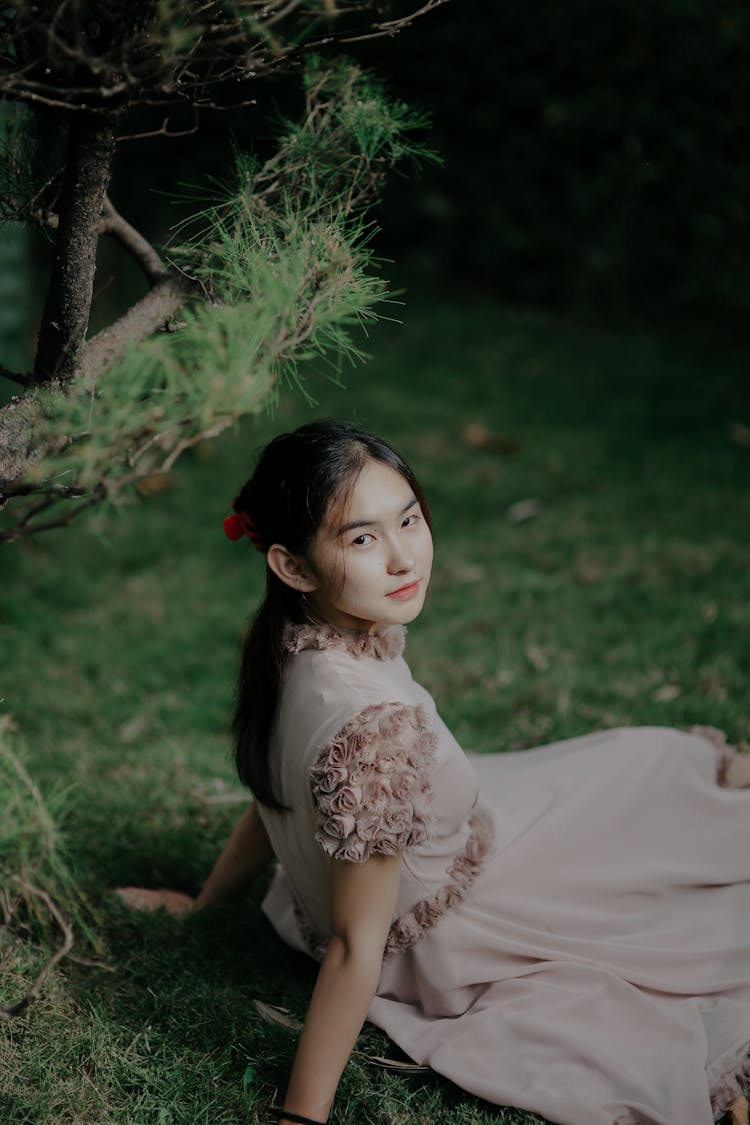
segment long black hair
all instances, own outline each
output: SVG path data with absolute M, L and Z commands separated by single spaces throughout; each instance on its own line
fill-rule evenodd
M 395 469 L 410 485 L 431 528 L 430 512 L 424 494 L 409 466 L 393 448 L 377 436 L 346 423 L 326 420 L 309 423 L 290 433 L 279 435 L 261 450 L 255 470 L 234 501 L 235 511 L 252 519 L 254 541 L 265 547 L 277 542 L 290 552 L 308 561 L 311 544 L 331 505 L 347 498 L 365 464 L 372 459 Z M 277 810 L 286 808 L 273 788 L 268 748 L 279 703 L 286 658 L 283 633 L 287 623 L 305 623 L 303 594 L 287 585 L 267 566 L 265 595 L 244 640 L 232 731 L 235 738 L 235 761 L 238 774 L 260 803 Z

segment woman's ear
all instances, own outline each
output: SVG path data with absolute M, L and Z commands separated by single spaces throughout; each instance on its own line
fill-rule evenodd
M 280 544 L 275 543 L 267 550 L 267 562 L 269 567 L 280 580 L 293 589 L 309 594 L 317 588 L 317 584 L 313 579 L 304 563 Z

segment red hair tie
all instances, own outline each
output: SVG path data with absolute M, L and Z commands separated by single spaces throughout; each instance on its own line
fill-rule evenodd
M 248 514 L 243 511 L 237 511 L 233 501 L 234 514 L 226 517 L 223 522 L 224 532 L 230 540 L 237 541 L 245 535 L 249 538 L 258 551 L 265 552 L 267 548 L 263 542 L 262 537 L 255 523 Z

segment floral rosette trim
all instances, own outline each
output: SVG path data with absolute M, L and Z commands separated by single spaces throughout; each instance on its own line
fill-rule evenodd
M 494 826 L 490 815 L 485 810 L 477 810 L 469 819 L 469 832 L 465 848 L 454 859 L 448 871 L 449 880 L 432 897 L 421 900 L 409 911 L 400 916 L 391 924 L 384 951 L 384 960 L 417 944 L 427 931 L 435 925 L 447 911 L 462 901 L 483 867 L 494 839 Z M 294 914 L 299 933 L 310 954 L 320 962 L 326 951 L 329 939 L 316 931 L 299 903 L 295 899 Z
M 391 925 L 385 947 L 386 957 L 414 946 L 441 918 L 447 911 L 463 900 L 484 865 L 494 839 L 494 826 L 490 814 L 484 810 L 478 809 L 469 819 L 469 834 L 465 848 L 453 861 L 448 871 L 449 880 L 434 896 L 420 900 L 413 909 L 398 917 Z
M 329 624 L 319 625 L 299 625 L 288 622 L 284 631 L 283 641 L 285 650 L 293 655 L 308 650 L 328 651 L 339 650 L 346 652 L 356 658 L 370 658 L 384 660 L 400 657 L 404 649 L 406 629 L 401 625 L 391 625 L 376 633 L 370 633 L 353 630 L 341 630 Z
M 324 746 L 310 772 L 310 783 L 319 823 L 314 837 L 328 856 L 352 862 L 362 862 L 372 854 L 395 855 L 426 841 L 433 823 L 431 774 L 435 759 L 436 737 L 428 725 L 422 707 L 400 703 L 382 703 L 366 707 Z

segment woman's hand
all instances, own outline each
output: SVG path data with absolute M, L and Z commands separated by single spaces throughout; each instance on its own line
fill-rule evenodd
M 208 905 L 231 902 L 240 899 L 273 858 L 273 850 L 255 803 L 251 803 L 238 821 L 228 841 L 217 860 L 204 886 L 196 898 L 181 892 L 165 888 L 151 889 L 136 887 L 119 887 L 114 892 L 126 906 L 136 910 L 151 911 L 162 909 L 178 917 Z
M 136 887 L 117 887 L 114 892 L 125 905 L 134 910 L 151 911 L 162 909 L 175 916 L 183 916 L 193 911 L 196 907 L 196 901 L 192 896 L 178 891 L 165 888 L 151 889 Z

